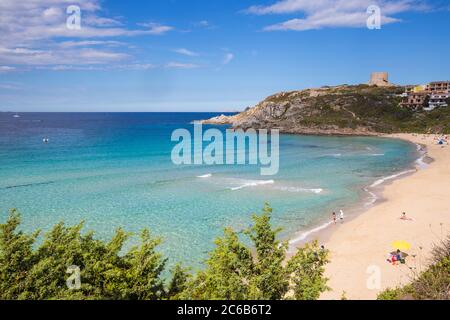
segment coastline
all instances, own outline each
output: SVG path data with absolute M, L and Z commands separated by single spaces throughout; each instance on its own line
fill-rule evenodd
M 340 299 L 343 293 L 349 299 L 376 299 L 378 293 L 389 287 L 401 286 L 409 282 L 414 274 L 425 269 L 433 245 L 450 232 L 450 179 L 444 178 L 450 176 L 450 167 L 447 160 L 450 156 L 450 146 L 439 147 L 433 139 L 433 135 L 394 134 L 381 136 L 388 138 L 402 139 L 418 145 L 425 153 L 416 162 L 416 170 L 405 171 L 374 183 L 367 192 L 372 192 L 378 197 L 373 205 L 354 209 L 357 214 L 352 214 L 341 224 L 317 227 L 307 238 L 296 241 L 292 245 L 299 246 L 307 240 L 317 240 L 330 250 L 330 263 L 326 269 L 326 276 L 329 280 L 328 284 L 332 290 L 323 294 L 321 299 Z M 406 265 L 392 266 L 386 260 L 388 253 L 392 251 L 391 243 L 397 240 L 405 240 L 413 245 Z M 399 219 L 404 211 L 413 221 L 404 221 Z M 430 157 L 432 162 L 425 165 L 424 160 Z
M 345 213 L 345 222 L 348 222 L 363 214 L 371 208 L 385 201 L 383 194 L 384 188 L 395 180 L 404 178 L 417 172 L 417 170 L 426 168 L 433 159 L 428 157 L 426 145 L 414 143 L 417 147 L 417 151 L 420 156 L 408 167 L 389 176 L 383 176 L 372 183 L 361 188 L 361 190 L 365 196 L 361 196 L 359 201 L 348 206 L 334 209 L 335 211 L 338 209 L 343 209 Z M 296 249 L 296 248 L 309 242 L 315 240 L 325 243 L 333 231 L 333 222 L 329 219 L 327 219 L 309 229 L 296 232 L 293 237 L 289 238 L 289 255 L 294 254 Z M 394 137 L 377 134 L 378 137 L 392 138 Z M 407 140 L 405 141 L 412 143 L 411 141 Z

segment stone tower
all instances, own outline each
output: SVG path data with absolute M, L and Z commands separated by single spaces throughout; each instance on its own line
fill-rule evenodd
M 389 76 L 387 72 L 375 72 L 371 74 L 371 79 L 370 77 L 369 85 L 374 86 L 374 85 L 379 86 L 392 86 L 388 79 Z

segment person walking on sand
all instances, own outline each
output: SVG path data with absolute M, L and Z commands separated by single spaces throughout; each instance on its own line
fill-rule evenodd
M 337 217 L 335 212 L 333 212 L 332 215 L 332 217 L 334 224 L 337 224 Z
M 342 209 L 340 211 L 340 219 L 341 225 L 344 221 L 344 213 Z

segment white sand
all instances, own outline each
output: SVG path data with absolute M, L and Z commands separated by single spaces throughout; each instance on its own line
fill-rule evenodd
M 378 293 L 388 287 L 393 287 L 409 282 L 414 274 L 425 268 L 433 245 L 450 233 L 450 146 L 438 146 L 432 136 L 405 134 L 396 134 L 388 137 L 402 138 L 415 143 L 426 145 L 429 156 L 435 160 L 427 168 L 419 169 L 416 173 L 399 179 L 386 186 L 382 194 L 386 201 L 381 202 L 356 218 L 341 225 L 333 226 L 334 230 L 324 246 L 331 251 L 331 262 L 327 267 L 326 273 L 332 291 L 323 294 L 321 299 L 340 299 L 345 290 L 347 299 L 375 299 Z M 413 248 L 407 252 L 414 256 L 407 258 L 407 265 L 393 266 L 386 261 L 388 253 L 392 251 L 391 243 L 396 240 L 404 240 L 409 242 Z M 402 212 L 406 212 L 413 221 L 404 221 L 400 219 Z M 379 288 L 377 288 L 377 276 L 378 270 L 380 275 Z

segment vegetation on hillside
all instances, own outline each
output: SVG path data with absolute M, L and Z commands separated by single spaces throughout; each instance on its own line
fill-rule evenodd
M 381 87 L 364 85 L 346 86 L 328 87 L 281 93 L 269 97 L 255 107 L 242 114 L 238 119 L 236 125 L 243 128 L 260 126 L 281 128 L 282 131 L 294 133 L 309 132 L 303 128 L 317 129 L 317 131 L 346 129 L 359 130 L 363 129 L 372 132 L 388 133 L 403 132 L 432 133 L 450 133 L 450 107 L 439 108 L 432 111 L 414 110 L 400 106 L 401 98 L 400 94 L 404 92 L 404 87 Z M 329 134 L 337 134 L 334 130 Z
M 392 289 L 388 289 L 381 293 L 378 297 L 379 300 L 403 300 L 407 299 L 422 300 L 450 300 L 450 236 L 439 245 L 435 247 L 432 253 L 433 258 L 430 267 L 424 272 L 420 274 L 408 285 L 404 287 Z
M 270 225 L 272 210 L 267 204 L 261 215 L 253 215 L 254 224 L 244 233 L 253 243 L 252 249 L 244 245 L 237 233 L 228 228 L 224 230 L 224 235 L 215 241 L 215 249 L 210 253 L 204 270 L 194 273 L 178 265 L 171 271 L 171 277 L 164 276 L 167 260 L 157 249 L 162 240 L 152 236 L 148 230 L 143 230 L 140 236 L 140 244 L 123 253 L 124 245 L 131 235 L 119 228 L 109 243 L 95 239 L 93 232 L 82 233 L 83 223 L 68 228 L 62 223 L 56 225 L 38 242 L 39 232 L 27 233 L 20 231 L 21 218 L 17 210 L 12 210 L 6 222 L 0 225 L 0 299 L 30 299 L 34 300 L 49 299 L 107 299 L 130 300 L 183 299 L 258 299 L 262 300 L 277 299 L 317 299 L 322 292 L 328 289 L 326 285 L 327 280 L 324 276 L 324 267 L 328 260 L 328 252 L 318 247 L 316 242 L 299 249 L 295 255 L 286 262 L 287 243 L 277 240 L 278 230 L 274 230 Z M 69 286 L 71 274 L 66 273 L 74 266 L 79 269 L 79 287 Z
M 345 127 L 354 128 L 358 126 L 367 127 L 374 131 L 386 133 L 401 132 L 450 132 L 450 108 L 440 108 L 429 112 L 421 110 L 416 111 L 400 106 L 401 98 L 397 95 L 403 92 L 402 87 L 389 87 L 384 88 L 361 85 L 331 90 L 328 94 L 315 98 L 315 105 L 322 111 L 305 121 L 316 124 L 336 124 L 341 128 Z

